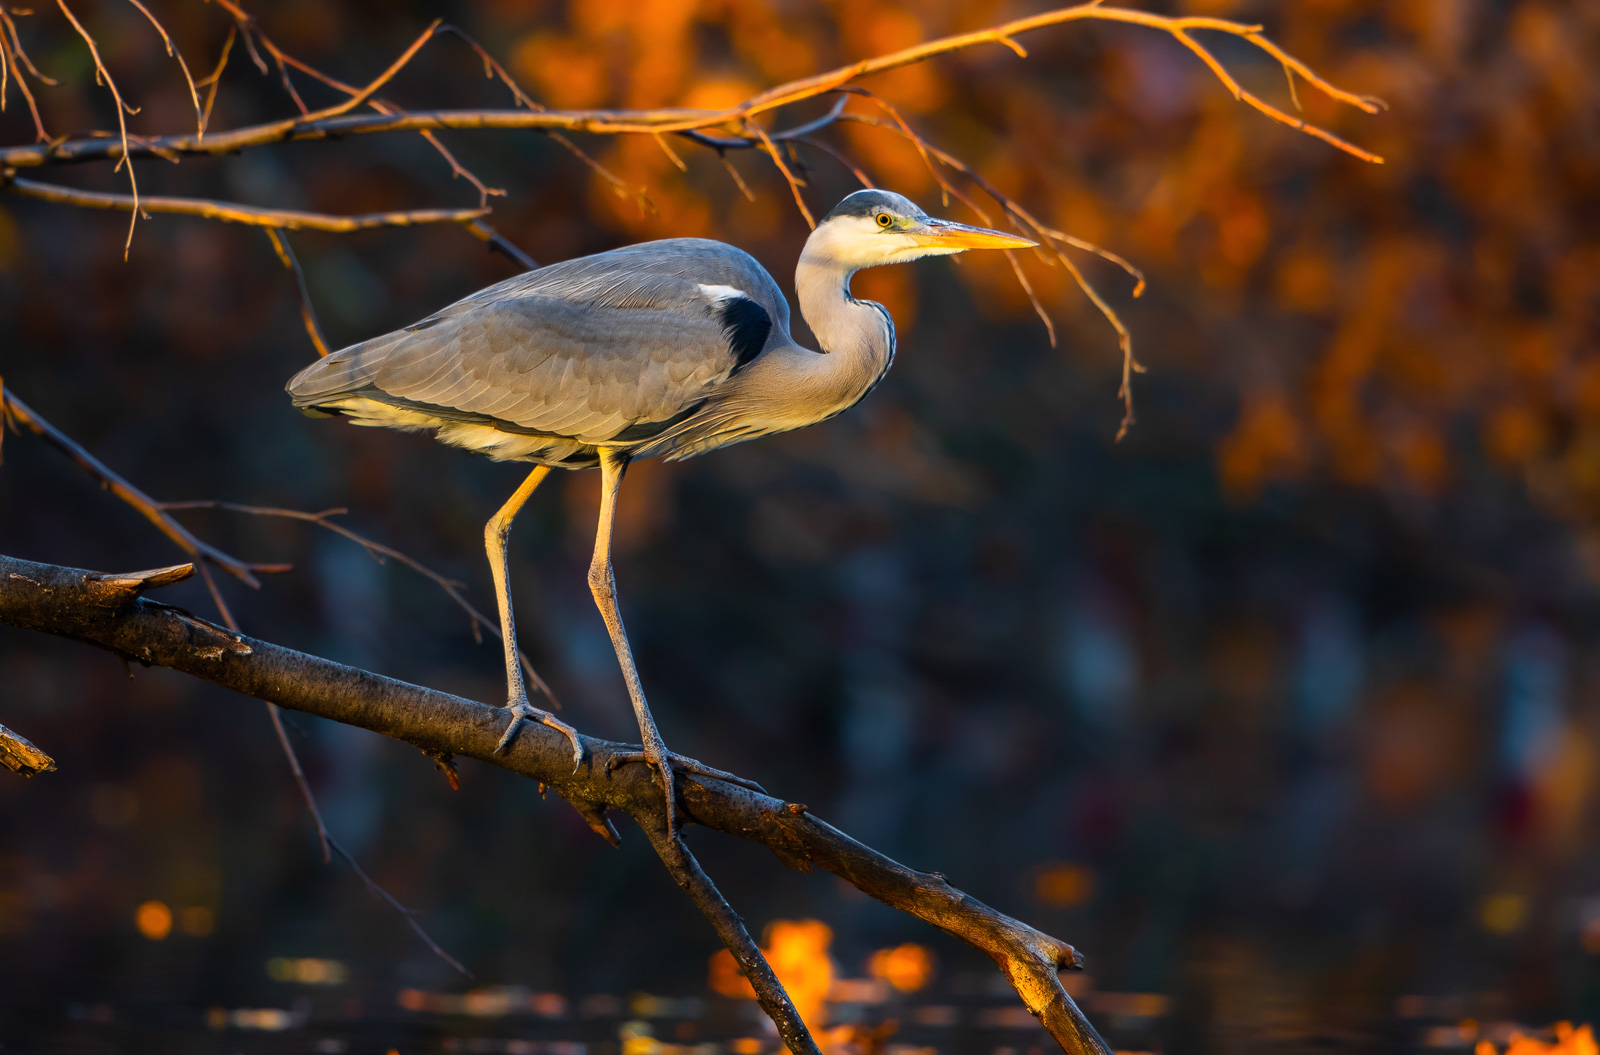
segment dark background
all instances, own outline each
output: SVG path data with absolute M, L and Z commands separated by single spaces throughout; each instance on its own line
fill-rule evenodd
M 900 359 L 883 387 L 839 420 L 678 465 L 639 464 L 623 490 L 617 577 L 655 715 L 673 749 L 751 776 L 883 850 L 1079 946 L 1099 990 L 1167 994 L 1171 1012 L 1128 1042 L 1177 1052 L 1406 1046 L 1430 1021 L 1583 1018 L 1600 1012 L 1600 830 L 1596 830 L 1600 512 L 1600 8 L 1538 0 L 1304 0 L 1276 4 L 1209 1 L 1185 9 L 1252 20 L 1341 86 L 1386 97 L 1390 112 L 1369 118 L 1298 89 L 1308 115 L 1388 159 L 1371 167 L 1240 106 L 1172 39 L 1147 29 L 1081 24 L 1026 37 L 1027 62 L 995 46 L 874 81 L 931 140 L 962 155 L 1049 222 L 1126 255 L 1150 274 L 1143 299 L 1105 263 L 1083 264 L 1127 322 L 1150 373 L 1137 381 L 1140 422 L 1119 445 L 1115 335 L 1056 268 L 1026 264 L 1061 332 L 1054 349 L 1001 259 L 928 262 L 857 279 L 896 313 Z M 0 717 L 58 759 L 59 773 L 0 780 L 0 1038 L 23 1050 L 227 1050 L 251 1039 L 201 1028 L 206 1007 L 287 1007 L 300 991 L 267 977 L 269 957 L 328 957 L 350 965 L 350 1050 L 438 1050 L 439 1039 L 395 1009 L 396 990 L 467 988 L 340 864 L 326 866 L 261 704 L 67 642 L 0 628 Z M 492 611 L 480 530 L 521 474 L 408 436 L 296 416 L 280 387 L 311 356 L 289 280 L 260 231 L 171 216 L 140 223 L 125 263 L 126 215 L 98 213 L 0 197 L 0 376 L 17 395 L 155 497 L 350 511 L 345 523 L 454 577 Z M 702 996 L 714 937 L 632 829 L 615 852 L 526 781 L 468 762 L 458 794 L 414 749 L 357 730 L 287 715 L 332 831 L 485 985 Z M 289 51 L 354 83 L 376 74 L 437 14 L 474 32 L 543 101 L 555 106 L 714 104 L 816 69 L 1004 18 L 998 5 L 649 0 L 420 3 L 262 3 L 262 28 Z M 451 134 L 460 159 L 497 188 L 495 225 L 542 263 L 660 235 L 712 234 L 748 247 L 787 287 L 806 227 L 764 158 L 730 156 L 758 196 L 744 202 L 713 154 L 682 143 L 683 175 L 649 137 L 580 142 L 654 204 L 648 212 L 537 133 Z M 222 583 L 247 633 L 493 703 L 504 693 L 499 656 L 432 583 L 311 525 L 204 512 L 180 514 L 204 537 L 247 559 L 294 562 L 257 592 Z M 591 472 L 554 479 L 517 521 L 511 558 L 523 646 L 585 732 L 628 739 L 634 728 L 611 651 L 584 584 L 598 485 Z M 342 213 L 476 202 L 418 136 L 380 136 L 138 166 L 142 190 Z M 291 237 L 334 347 L 405 324 L 514 270 L 457 227 Z M 181 555 L 147 523 L 34 437 L 6 436 L 0 478 L 0 547 L 14 556 L 108 571 L 169 564 Z M 984 959 L 822 876 L 791 873 L 760 849 L 694 831 L 690 843 L 753 927 L 779 917 L 827 920 L 841 973 L 857 976 L 872 949 L 917 940 L 937 950 L 941 993 L 991 970 Z M 179 74 L 135 9 L 87 0 L 76 6 L 149 134 L 193 125 Z M 39 89 L 50 134 L 109 127 L 113 116 L 78 38 L 43 4 L 20 28 L 36 62 L 65 86 Z M 439 40 L 386 93 L 411 107 L 506 106 L 466 48 Z M 915 154 L 890 134 L 849 127 L 825 133 L 884 183 L 951 217 Z M 235 48 L 211 126 L 224 129 L 293 112 L 280 85 Z M 228 21 L 214 5 L 165 0 L 153 6 L 200 77 L 214 65 Z M 212 912 L 211 934 L 141 938 L 134 909 L 148 899 Z M 1281 72 L 1233 40 L 1216 46 L 1249 85 L 1287 105 Z M 854 184 L 826 155 L 803 153 L 819 215 Z M 88 166 L 28 175 L 122 191 L 125 177 Z M 13 91 L 0 139 L 28 142 L 32 125 Z M 215 614 L 192 581 L 161 599 Z M 313 107 L 335 97 L 298 78 Z

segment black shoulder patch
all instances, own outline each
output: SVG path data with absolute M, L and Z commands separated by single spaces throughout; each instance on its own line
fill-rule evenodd
M 735 296 L 721 300 L 717 313 L 735 360 L 734 374 L 736 373 L 762 352 L 772 328 L 772 322 L 768 313 L 760 304 L 745 296 Z
M 624 428 L 611 438 L 611 442 L 632 443 L 646 441 L 655 438 L 674 426 L 688 419 L 703 407 L 706 401 L 701 400 L 663 421 L 637 422 Z

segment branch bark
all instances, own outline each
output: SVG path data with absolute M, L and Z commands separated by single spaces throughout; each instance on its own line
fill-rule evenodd
M 658 785 L 643 765 L 608 766 L 612 759 L 638 748 L 585 736 L 586 762 L 574 772 L 566 737 L 544 726 L 526 725 L 505 755 L 493 753 L 504 725 L 504 710 L 354 668 L 235 633 L 138 594 L 153 581 L 135 576 L 113 576 L 0 556 L 0 624 L 67 637 L 145 664 L 166 667 L 290 709 L 361 727 L 416 746 L 428 754 L 468 756 L 542 782 L 569 801 L 598 832 L 607 825 L 602 811 L 615 808 L 633 816 L 655 845 L 665 836 Z M 942 875 L 909 868 L 852 839 L 797 805 L 740 786 L 684 773 L 677 782 L 680 819 L 765 845 L 789 867 L 830 871 L 873 897 L 958 937 L 995 960 L 1027 1007 L 1071 1055 L 1110 1055 L 1110 1049 L 1064 990 L 1056 972 L 1082 967 L 1074 948 L 999 912 L 950 885 Z M 739 937 L 743 927 L 680 844 L 655 846 L 674 875 L 706 913 L 742 964 L 751 949 Z M 815 1052 L 800 1035 L 784 1037 L 800 1055 Z M 782 1007 L 768 1008 L 782 1024 Z
M 135 197 L 130 195 L 90 191 L 0 174 L 0 185 L 20 195 L 55 203 L 95 209 L 188 215 L 206 219 L 275 229 L 306 230 L 346 233 L 383 227 L 405 227 L 436 223 L 468 224 L 490 214 L 489 208 L 455 209 L 423 209 L 340 216 L 293 210 L 262 208 L 217 200 L 156 196 Z

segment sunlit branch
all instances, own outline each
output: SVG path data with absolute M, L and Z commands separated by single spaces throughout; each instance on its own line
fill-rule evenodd
M 751 985 L 759 1004 L 773 1022 L 785 1044 L 794 1055 L 821 1055 L 820 1049 L 767 960 L 737 914 L 696 860 L 678 832 L 669 832 L 664 810 L 648 824 L 641 816 L 635 816 L 670 874 L 707 918 Z
M 459 129 L 522 129 L 610 134 L 702 131 L 724 125 L 738 125 L 777 108 L 826 95 L 862 78 L 989 43 L 1014 48 L 1017 34 L 1078 21 L 1106 21 L 1139 25 L 1166 33 L 1199 57 L 1230 93 L 1272 119 L 1320 139 L 1357 158 L 1376 163 L 1382 159 L 1245 91 L 1217 58 L 1191 35 L 1193 31 L 1212 31 L 1245 39 L 1327 96 L 1372 114 L 1381 109 L 1382 101 L 1335 87 L 1266 38 L 1258 26 L 1203 16 L 1174 17 L 1094 2 L 1046 12 L 975 32 L 949 36 L 773 87 L 734 107 L 717 111 L 676 108 L 640 110 L 444 110 L 365 114 L 344 113 L 318 120 L 300 116 L 215 134 L 206 138 L 178 135 L 162 137 L 153 144 L 178 154 L 218 155 L 283 141 L 400 131 Z M 132 146 L 90 138 L 0 151 L 0 165 L 22 168 L 55 163 L 123 158 Z M 218 0 L 238 21 L 248 38 L 255 20 L 230 0 Z M 285 68 L 288 58 L 274 47 L 267 48 L 277 64 Z M 153 151 L 152 144 L 140 144 L 138 151 Z
M 442 223 L 468 223 L 489 214 L 489 208 L 455 209 L 424 209 L 341 216 L 293 210 L 269 209 L 207 199 L 151 196 L 141 197 L 83 190 L 11 176 L 0 176 L 0 185 L 21 195 L 50 202 L 86 208 L 159 214 L 188 215 L 217 221 L 269 228 L 347 233 L 384 227 L 403 227 Z
M 230 25 L 221 50 L 217 64 L 211 75 L 199 83 L 207 87 L 207 93 L 200 119 L 200 132 L 202 136 L 209 123 L 219 89 L 221 77 L 227 65 L 238 32 L 237 25 Z
M 39 749 L 27 739 L 0 724 L 0 765 L 25 777 L 30 777 L 41 773 L 54 771 L 56 766 L 55 760 Z
M 368 729 L 416 746 L 432 756 L 467 756 L 546 784 L 575 807 L 598 832 L 606 833 L 605 808 L 619 809 L 634 817 L 647 834 L 661 833 L 664 810 L 657 781 L 644 765 L 610 765 L 619 756 L 637 755 L 638 747 L 584 737 L 586 763 L 574 771 L 570 744 L 560 732 L 530 724 L 504 754 L 494 753 L 504 722 L 502 710 L 232 633 L 167 606 L 141 600 L 133 589 L 113 587 L 94 573 L 0 557 L 0 624 L 71 637 L 131 659 L 176 670 L 280 706 Z M 684 824 L 698 824 L 765 845 L 790 868 L 827 870 L 884 903 L 939 928 L 991 957 L 1029 1009 L 1070 1055 L 1110 1055 L 1110 1051 L 1062 986 L 1057 972 L 1082 966 L 1073 947 L 1003 914 L 952 886 L 941 874 L 909 868 L 856 841 L 811 814 L 805 807 L 731 783 L 684 773 L 679 779 L 678 813 Z
M 486 630 L 497 640 L 502 639 L 498 622 L 485 616 L 459 592 L 463 584 L 440 574 L 403 552 L 368 538 L 335 521 L 333 517 L 345 514 L 347 509 L 336 508 L 315 512 L 256 506 L 220 500 L 192 500 L 188 501 L 161 503 L 163 510 L 220 509 L 256 516 L 296 520 L 322 527 L 359 545 L 380 564 L 392 559 L 435 583 L 468 615 L 475 639 L 481 641 L 480 628 Z M 519 647 L 518 655 L 520 663 L 530 682 L 558 709 L 561 705 L 547 684 L 537 672 L 524 652 Z

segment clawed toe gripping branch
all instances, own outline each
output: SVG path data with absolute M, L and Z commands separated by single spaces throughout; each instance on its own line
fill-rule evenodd
M 253 639 L 140 596 L 147 588 L 190 570 L 185 566 L 143 576 L 109 575 L 0 557 L 0 624 L 73 638 L 130 660 L 179 671 L 282 707 L 361 727 L 416 746 L 433 757 L 470 757 L 517 773 L 554 789 L 608 842 L 618 838 L 605 811 L 619 810 L 637 821 L 673 878 L 704 913 L 742 968 L 793 1053 L 816 1055 L 818 1048 L 740 919 L 690 853 L 679 834 L 669 833 L 660 789 L 650 766 L 612 764 L 638 755 L 638 748 L 582 736 L 587 762 L 574 772 L 570 744 L 560 731 L 529 722 L 503 755 L 494 751 L 504 726 L 504 710 Z M 1057 972 L 1082 966 L 1073 948 L 993 909 L 950 885 L 942 875 L 909 868 L 846 836 L 805 809 L 739 783 L 713 778 L 684 761 L 676 806 L 681 826 L 698 825 L 764 845 L 791 869 L 828 871 L 877 899 L 964 940 L 993 959 L 1035 1016 L 1067 1052 L 1109 1055 L 1110 1050 L 1062 987 Z

